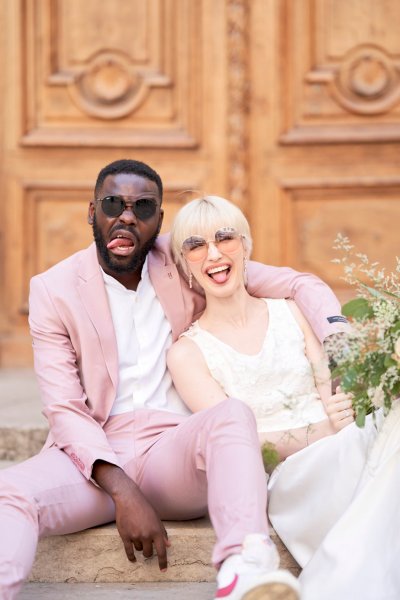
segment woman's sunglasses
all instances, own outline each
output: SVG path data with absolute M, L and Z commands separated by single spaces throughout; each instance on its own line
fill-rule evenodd
M 208 251 L 208 245 L 212 242 L 218 249 L 222 253 L 231 253 L 236 251 L 240 246 L 243 235 L 234 229 L 232 228 L 223 228 L 215 232 L 214 240 L 207 240 L 201 236 L 195 235 L 188 238 L 183 242 L 181 252 L 188 262 L 195 262 L 203 260 L 207 257 Z
M 149 219 L 155 215 L 157 208 L 157 203 L 155 199 L 151 198 L 141 198 L 135 201 L 127 203 L 121 196 L 111 195 L 98 200 L 100 201 L 103 213 L 107 216 L 113 218 L 119 217 L 127 208 L 128 204 L 130 206 L 132 211 L 137 218 L 142 221 Z

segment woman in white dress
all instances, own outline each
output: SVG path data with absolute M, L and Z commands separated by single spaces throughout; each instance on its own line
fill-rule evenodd
M 272 442 L 282 462 L 273 472 L 269 482 L 269 518 L 278 534 L 303 569 L 300 577 L 303 600 L 392 600 L 400 598 L 400 550 L 398 493 L 400 489 L 400 411 L 397 406 L 385 421 L 379 415 L 376 424 L 370 419 L 362 430 L 356 426 L 350 397 L 339 390 L 333 396 L 323 348 L 293 300 L 256 299 L 246 292 L 246 262 L 251 252 L 251 238 L 248 224 L 242 212 L 227 200 L 212 195 L 189 202 L 178 214 L 172 229 L 171 244 L 176 261 L 187 274 L 190 285 L 201 286 L 208 301 L 204 313 L 172 347 L 168 355 L 168 365 L 179 394 L 193 412 L 212 406 L 229 396 L 238 398 L 251 406 L 257 419 L 260 443 Z

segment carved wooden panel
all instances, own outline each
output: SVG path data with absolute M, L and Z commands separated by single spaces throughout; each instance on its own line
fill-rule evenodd
M 281 141 L 287 143 L 338 142 L 388 140 L 400 140 L 400 3 L 396 0 L 354 0 L 350 1 L 330 0 L 283 0 L 281 4 L 281 31 L 283 51 L 281 65 L 283 72 L 282 92 L 284 111 L 282 118 L 282 130 Z
M 23 78 L 24 91 L 23 132 L 22 144 L 26 145 L 97 146 L 115 146 L 194 147 L 200 143 L 200 132 L 198 126 L 197 101 L 201 86 L 199 3 L 188 0 L 100 0 L 24 0 L 20 0 L 22 4 L 23 33 L 21 40 L 25 71 Z
M 377 261 L 389 270 L 393 270 L 395 266 L 395 258 L 399 253 L 398 232 L 396 224 L 400 222 L 400 177 L 394 180 L 346 182 L 338 180 L 324 184 L 304 181 L 301 185 L 288 183 L 283 194 L 284 212 L 284 262 L 301 271 L 307 271 L 318 275 L 337 290 L 342 291 L 346 286 L 341 279 L 343 275 L 342 267 L 332 263 L 332 259 L 341 256 L 333 247 L 334 240 L 339 232 L 349 237 L 358 252 L 366 253 L 372 262 Z
M 23 203 L 26 207 L 25 238 L 30 251 L 28 259 L 25 263 L 26 272 L 25 281 L 29 282 L 30 277 L 47 269 L 59 261 L 88 245 L 92 238 L 91 229 L 87 223 L 87 213 L 91 192 L 90 188 L 76 188 L 72 189 L 65 186 L 51 185 L 46 186 L 37 181 L 34 186 L 25 187 Z

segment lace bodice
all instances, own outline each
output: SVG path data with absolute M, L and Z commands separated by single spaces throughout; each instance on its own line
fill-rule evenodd
M 323 406 L 316 389 L 310 364 L 305 355 L 305 341 L 301 330 L 285 300 L 275 299 L 264 299 L 268 306 L 269 316 L 268 328 L 260 353 L 253 355 L 240 353 L 201 327 L 197 321 L 183 334 L 193 340 L 201 350 L 211 374 L 229 396 L 238 398 L 250 405 L 256 416 L 259 431 L 276 431 L 299 427 L 322 420 L 326 417 Z

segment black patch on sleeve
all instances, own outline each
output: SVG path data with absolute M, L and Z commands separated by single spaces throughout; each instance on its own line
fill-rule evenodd
M 348 323 L 348 322 L 347 318 L 341 315 L 337 316 L 335 316 L 327 317 L 328 322 L 331 323 L 339 322 Z

